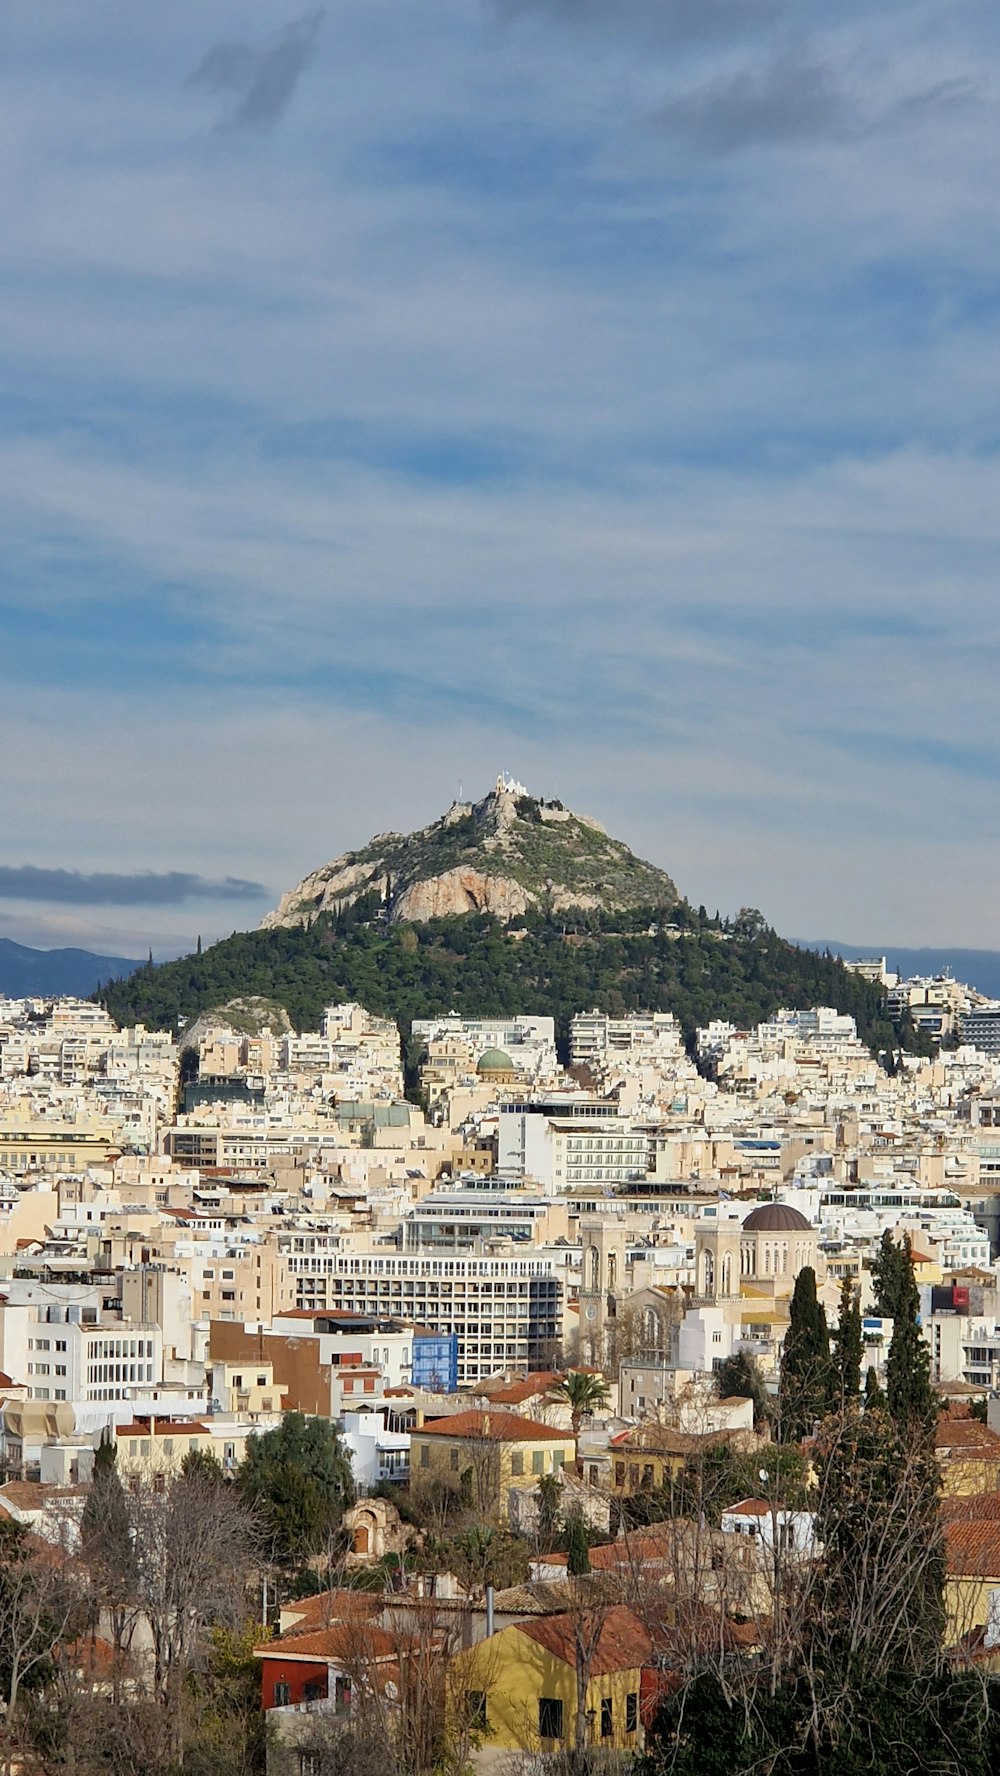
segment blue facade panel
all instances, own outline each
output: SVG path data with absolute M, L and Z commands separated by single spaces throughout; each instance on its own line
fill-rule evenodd
M 412 1352 L 412 1384 L 431 1392 L 452 1393 L 457 1387 L 458 1335 L 433 1332 L 423 1332 L 414 1334 Z

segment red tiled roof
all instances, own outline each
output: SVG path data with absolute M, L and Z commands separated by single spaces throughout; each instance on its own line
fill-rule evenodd
M 750 1498 L 730 1507 L 724 1507 L 723 1515 L 739 1515 L 751 1517 L 757 1517 L 770 1514 L 772 1507 L 768 1502 L 760 1499 Z
M 433 1435 L 455 1439 L 485 1439 L 507 1442 L 534 1442 L 549 1439 L 565 1442 L 571 1439 L 571 1433 L 513 1413 L 489 1411 L 469 1411 L 435 1419 L 425 1424 L 413 1434 L 417 1436 Z
M 344 1622 L 362 1620 L 377 1613 L 384 1599 L 376 1593 L 344 1588 L 336 1588 L 283 1605 L 282 1614 L 295 1619 L 283 1630 L 283 1636 L 303 1634 Z
M 945 1523 L 1000 1521 L 1000 1490 L 971 1494 L 955 1494 L 942 1498 L 940 1507 L 942 1519 Z
M 952 1576 L 985 1578 L 1000 1581 L 1000 1521 L 956 1521 L 945 1524 L 945 1537 L 947 1556 L 947 1570 Z
M 652 1655 L 652 1639 L 641 1618 L 629 1606 L 617 1605 L 610 1608 L 602 1624 L 590 1666 L 591 1676 L 598 1676 L 641 1668 Z M 574 1613 L 568 1613 L 536 1618 L 516 1624 L 516 1630 L 531 1639 L 568 1665 L 575 1666 L 575 1644 L 576 1622 Z
M 612 1543 L 592 1547 L 589 1552 L 590 1564 L 593 1571 L 613 1571 L 621 1567 L 633 1569 L 640 1565 L 660 1561 L 674 1549 L 676 1535 L 681 1527 L 680 1521 L 672 1521 L 647 1526 L 644 1531 L 631 1534 Z
M 379 1660 L 397 1656 L 400 1651 L 399 1638 L 378 1627 L 357 1622 L 345 1623 L 341 1622 L 316 1631 L 284 1634 L 255 1648 L 255 1656 L 264 1659 L 269 1658 L 315 1660 L 335 1660 L 355 1657 L 362 1652 L 367 1658 Z
M 545 1395 L 550 1388 L 563 1379 L 555 1372 L 538 1372 L 509 1383 L 500 1382 L 495 1384 L 488 1382 L 480 1385 L 479 1391 L 493 1402 L 513 1406 L 519 1406 L 532 1399 Z
M 970 1417 L 966 1406 L 953 1406 L 939 1417 L 935 1430 L 935 1444 L 939 1453 L 956 1452 L 967 1458 L 991 1459 L 1000 1460 L 1000 1438 L 979 1421 Z
M 161 1419 L 157 1418 L 152 1421 L 135 1421 L 129 1424 L 117 1426 L 116 1437 L 162 1437 L 204 1435 L 210 1435 L 209 1427 L 200 1421 Z

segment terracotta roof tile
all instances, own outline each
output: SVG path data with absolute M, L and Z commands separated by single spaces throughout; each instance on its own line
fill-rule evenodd
M 379 1660 L 398 1655 L 400 1651 L 399 1638 L 376 1626 L 357 1622 L 345 1623 L 340 1622 L 322 1629 L 299 1633 L 293 1631 L 256 1647 L 255 1655 L 260 1658 L 297 1658 L 335 1661 L 363 1654 L 366 1658 Z
M 1000 1490 L 971 1494 L 955 1494 L 942 1498 L 940 1507 L 942 1519 L 945 1523 L 957 1522 L 1000 1521 Z
M 953 1576 L 990 1578 L 1000 1581 L 1000 1521 L 946 1522 L 945 1533 L 948 1572 Z
M 507 1442 L 527 1441 L 534 1442 L 549 1439 L 563 1442 L 572 1441 L 571 1433 L 513 1413 L 489 1411 L 469 1411 L 439 1418 L 426 1423 L 413 1434 L 418 1437 L 429 1435 L 461 1439 L 486 1439 Z
M 590 1668 L 592 1677 L 641 1668 L 651 1657 L 653 1649 L 650 1635 L 641 1618 L 624 1604 L 610 1607 L 602 1624 Z M 572 1611 L 557 1615 L 537 1618 L 516 1625 L 518 1630 L 568 1665 L 575 1665 L 575 1618 Z

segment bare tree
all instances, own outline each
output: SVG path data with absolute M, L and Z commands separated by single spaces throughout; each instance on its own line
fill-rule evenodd
M 239 1628 L 245 1619 L 256 1550 L 256 1524 L 252 1513 L 232 1490 L 196 1474 L 169 1478 L 161 1489 L 150 1482 L 141 1483 L 128 1495 L 136 1574 L 136 1605 L 146 1627 L 152 1651 L 151 1691 L 155 1700 L 179 1719 L 182 1686 L 201 1659 L 208 1627 Z

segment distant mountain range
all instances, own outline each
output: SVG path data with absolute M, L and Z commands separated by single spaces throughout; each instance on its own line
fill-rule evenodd
M 846 960 L 868 959 L 885 955 L 889 969 L 903 976 L 932 976 L 946 972 L 991 997 L 1000 998 L 1000 951 L 953 948 L 902 948 L 888 944 L 884 946 L 854 945 L 836 940 L 798 940 L 801 946 L 822 952 L 829 949 L 831 953 Z
M 87 997 L 95 992 L 99 984 L 128 977 L 143 965 L 139 959 L 100 955 L 73 948 L 39 950 L 24 946 L 5 938 L 0 938 L 0 994 L 10 998 L 41 996 L 63 996 Z

